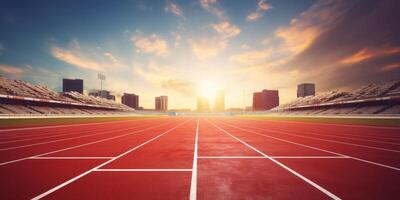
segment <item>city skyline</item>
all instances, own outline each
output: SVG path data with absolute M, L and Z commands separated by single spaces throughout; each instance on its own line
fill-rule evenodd
M 98 73 L 106 74 L 107 80 L 103 82 L 103 88 L 115 94 L 134 93 L 140 95 L 140 106 L 154 108 L 154 98 L 163 95 L 167 95 L 170 109 L 188 108 L 196 109 L 196 97 L 202 93 L 211 98 L 219 88 L 225 91 L 225 108 L 252 106 L 252 93 L 265 89 L 278 90 L 281 104 L 294 100 L 296 96 L 297 84 L 309 81 L 317 85 L 317 93 L 335 89 L 351 89 L 372 81 L 377 82 L 392 80 L 400 75 L 400 41 L 396 39 L 400 33 L 400 29 L 396 21 L 399 17 L 395 0 L 371 1 L 358 1 L 304 0 L 298 1 L 278 0 L 230 1 L 225 0 L 161 1 L 134 1 L 111 2 L 85 1 L 81 3 L 44 1 L 4 1 L 0 9 L 0 74 L 9 78 L 42 84 L 61 92 L 63 78 L 74 78 L 83 79 L 85 92 L 94 89 L 100 89 L 100 82 L 97 78 Z

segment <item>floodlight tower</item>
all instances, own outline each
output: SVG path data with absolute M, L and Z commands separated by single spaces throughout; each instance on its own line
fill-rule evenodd
M 106 80 L 106 76 L 103 74 L 98 73 L 98 79 L 100 79 L 101 83 L 101 90 L 99 91 L 102 91 L 102 82 Z

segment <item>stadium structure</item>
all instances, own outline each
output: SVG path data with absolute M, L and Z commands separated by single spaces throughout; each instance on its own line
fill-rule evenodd
M 0 114 L 3 115 L 28 114 L 33 115 L 73 115 L 77 114 L 82 115 L 99 115 L 118 114 L 135 112 L 135 110 L 123 104 L 118 104 L 113 101 L 97 97 L 85 95 L 78 92 L 70 92 L 58 93 L 44 86 L 31 84 L 20 80 L 10 80 L 0 76 Z
M 282 105 L 271 110 L 268 112 L 277 114 L 318 115 L 363 115 L 367 114 L 394 115 L 400 114 L 400 80 L 397 80 L 378 84 L 373 83 L 363 86 L 353 91 L 347 92 L 336 90 L 323 93 L 313 96 L 299 97 L 293 102 Z

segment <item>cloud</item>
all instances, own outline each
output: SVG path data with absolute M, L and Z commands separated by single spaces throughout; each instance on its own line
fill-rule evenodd
M 253 12 L 252 12 L 246 17 L 247 21 L 251 21 L 252 22 L 256 21 L 261 18 L 263 17 L 263 13 L 268 10 L 272 9 L 272 6 L 265 0 L 259 0 L 258 4 L 257 5 L 257 10 Z
M 131 42 L 132 41 L 139 52 L 150 53 L 155 54 L 155 55 L 164 57 L 168 55 L 169 52 L 167 42 L 162 38 L 156 34 L 153 34 L 147 37 L 145 36 L 140 36 L 136 35 L 131 38 Z
M 175 77 L 175 73 L 171 71 L 172 68 L 168 66 L 164 66 L 154 62 L 149 62 L 147 66 L 142 65 L 137 63 L 134 68 L 135 72 L 144 78 L 149 82 L 156 86 L 164 89 L 176 91 L 182 95 L 194 95 L 194 83 L 186 80 Z
M 226 49 L 229 43 L 229 40 L 235 37 L 241 33 L 241 29 L 236 26 L 231 24 L 227 20 L 216 24 L 211 24 L 211 27 L 216 31 L 217 35 L 213 36 L 214 37 L 207 38 L 188 40 L 191 47 L 192 51 L 197 58 L 201 60 L 216 56 L 225 49 Z
M 236 26 L 231 24 L 227 21 L 225 21 L 217 24 L 213 24 L 211 25 L 214 30 L 224 39 L 227 39 L 232 38 L 240 34 L 241 30 Z
M 229 58 L 229 61 L 241 64 L 248 65 L 259 64 L 266 59 L 271 55 L 272 51 L 271 49 L 266 49 L 264 50 L 254 51 L 250 51 L 233 55 Z
M 382 67 L 381 70 L 384 71 L 390 71 L 400 69 L 400 63 L 392 63 L 394 64 L 389 64 L 387 65 Z
M 24 71 L 22 68 L 14 66 L 2 64 L 0 64 L 0 71 L 5 74 L 11 76 L 17 76 L 21 75 L 25 73 L 25 69 Z
M 398 48 L 394 48 L 386 49 L 387 48 L 382 49 L 378 49 L 370 50 L 372 49 L 365 48 L 352 55 L 341 60 L 340 63 L 350 65 L 348 64 L 353 64 L 365 61 L 369 59 L 375 58 L 381 56 L 395 54 L 399 54 L 400 52 L 400 47 L 396 47 Z
M 333 23 L 338 19 L 345 10 L 343 7 L 342 3 L 335 3 L 335 1 L 326 0 L 322 0 L 315 4 L 308 10 L 304 12 L 298 17 L 291 20 L 290 26 L 284 27 L 280 27 L 275 33 L 276 36 L 282 39 L 285 43 L 287 49 L 294 53 L 298 53 L 304 50 L 311 45 L 314 40 L 324 31 L 332 27 Z
M 370 0 L 360 1 L 332 0 L 323 0 L 316 3 L 309 9 L 291 21 L 290 26 L 280 28 L 275 32 L 277 37 L 282 39 L 282 47 L 292 53 L 289 61 L 273 69 L 278 72 L 284 73 L 291 70 L 299 71 L 298 81 L 307 81 L 316 82 L 320 91 L 338 88 L 352 88 L 369 83 L 398 79 L 399 69 L 395 63 L 400 63 L 400 28 L 396 19 L 400 18 L 400 14 L 396 11 L 400 9 L 400 4 L 393 0 L 374 1 Z
M 167 4 L 165 8 L 164 9 L 165 11 L 170 12 L 178 16 L 183 17 L 184 17 L 182 9 L 175 3 L 171 1 L 167 1 Z
M 110 52 L 104 52 L 98 49 L 91 49 L 89 48 L 81 49 L 81 46 L 77 40 L 73 40 L 69 43 L 68 48 L 64 48 L 60 47 L 54 45 L 51 49 L 51 54 L 57 59 L 74 66 L 83 69 L 98 71 L 103 71 L 107 69 L 119 69 L 128 67 L 118 59 Z
M 199 40 L 190 40 L 189 42 L 191 46 L 191 48 L 193 52 L 198 59 L 207 59 L 207 58 L 216 56 L 227 47 L 228 43 L 228 41 L 227 40 L 209 39 L 201 39 Z
M 226 18 L 223 10 L 220 9 L 215 6 L 215 5 L 217 2 L 217 0 L 199 0 L 201 6 L 207 11 L 212 14 L 216 16 L 220 19 L 222 20 L 226 20 Z
M 105 65 L 104 67 L 103 65 L 93 61 L 87 59 L 70 50 L 64 49 L 57 47 L 53 47 L 51 50 L 51 54 L 56 58 L 67 63 L 83 69 L 95 70 L 100 71 L 104 70 Z

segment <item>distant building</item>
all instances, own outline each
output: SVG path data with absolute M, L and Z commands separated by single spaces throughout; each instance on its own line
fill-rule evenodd
M 279 91 L 277 90 L 268 90 L 264 89 L 263 91 L 253 93 L 253 106 L 252 106 L 254 111 L 259 111 L 268 110 L 273 108 L 279 106 Z
M 302 83 L 297 86 L 297 97 L 299 97 L 314 96 L 315 94 L 315 84 L 313 83 Z
M 208 112 L 210 111 L 209 102 L 208 98 L 203 96 L 198 96 L 197 99 L 197 111 L 200 112 Z
M 83 80 L 81 79 L 63 79 L 63 92 L 70 92 L 74 91 L 83 94 Z
M 88 95 L 98 97 L 106 99 L 115 101 L 115 96 L 110 94 L 110 92 L 106 90 L 94 90 L 88 93 L 90 94 Z
M 168 109 L 168 97 L 166 96 L 160 96 L 155 98 L 155 110 L 157 111 L 161 111 L 166 112 Z
M 217 112 L 223 112 L 225 109 L 225 94 L 223 90 L 218 90 L 216 94 L 215 99 L 214 110 Z
M 121 99 L 121 103 L 137 110 L 139 110 L 139 96 L 132 93 L 133 94 L 125 93 L 124 93 Z

